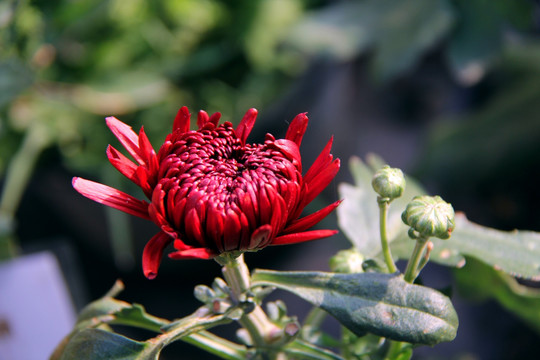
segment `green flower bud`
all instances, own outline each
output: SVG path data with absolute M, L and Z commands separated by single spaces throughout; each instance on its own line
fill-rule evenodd
M 354 249 L 340 250 L 336 255 L 331 258 L 329 264 L 330 268 L 333 272 L 346 273 L 360 273 L 364 271 L 362 265 L 365 258 L 359 252 Z
M 454 210 L 451 204 L 447 203 L 439 196 L 417 196 L 408 204 L 405 210 L 402 214 L 402 219 L 405 224 L 410 226 L 409 235 L 416 235 L 410 238 L 425 237 L 436 237 L 442 239 L 448 239 L 455 227 L 454 215 Z
M 381 197 L 387 201 L 390 201 L 401 196 L 405 188 L 406 182 L 403 173 L 400 169 L 396 168 L 392 168 L 386 164 L 384 167 L 377 171 L 374 175 L 372 179 L 372 184 L 373 188 Z

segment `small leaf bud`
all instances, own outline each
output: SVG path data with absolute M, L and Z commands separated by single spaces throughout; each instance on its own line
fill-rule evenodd
M 331 270 L 334 272 L 343 273 L 359 273 L 363 272 L 363 268 L 364 256 L 354 249 L 348 249 L 346 250 L 342 250 L 340 251 L 330 259 L 329 265 Z
M 372 186 L 375 191 L 380 195 L 380 197 L 386 201 L 391 201 L 396 198 L 400 197 L 403 193 L 405 186 L 406 182 L 403 173 L 400 169 L 396 168 L 392 168 L 386 164 L 385 166 L 377 171 L 374 175 L 372 179 Z
M 455 215 L 454 210 L 450 203 L 446 203 L 440 196 L 417 196 L 408 204 L 405 210 L 402 214 L 402 219 L 405 224 L 410 226 L 409 235 L 413 234 L 416 238 L 420 236 L 427 238 L 433 236 L 442 239 L 448 239 L 455 227 L 455 223 L 454 219 Z

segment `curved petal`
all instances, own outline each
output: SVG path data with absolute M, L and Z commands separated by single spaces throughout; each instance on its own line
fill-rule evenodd
M 333 161 L 333 157 L 330 153 L 333 141 L 333 137 L 331 137 L 317 158 L 312 165 L 308 170 L 304 176 L 304 181 L 308 183 L 312 181 L 315 176 L 316 176 Z
M 259 249 L 261 243 L 262 244 L 267 243 L 269 238 L 270 238 L 272 232 L 272 228 L 270 225 L 266 224 L 261 226 L 255 230 L 251 236 L 249 247 L 249 250 Z
M 247 138 L 251 131 L 255 123 L 258 112 L 255 108 L 250 108 L 243 117 L 241 121 L 235 131 L 238 138 L 239 138 L 243 145 L 245 145 Z
M 136 173 L 138 166 L 117 150 L 109 144 L 106 151 L 107 156 L 111 164 L 123 175 L 139 186 L 141 186 L 139 179 L 136 175 Z
M 130 154 L 139 164 L 144 165 L 145 163 L 144 158 L 141 154 L 141 150 L 139 148 L 139 142 L 138 135 L 133 131 L 131 127 L 124 123 L 114 117 L 107 117 L 106 120 L 107 125 L 113 133 Z
M 157 275 L 158 270 L 162 257 L 165 247 L 169 245 L 173 240 L 170 236 L 162 231 L 161 231 L 150 239 L 143 250 L 142 263 L 144 275 L 149 279 L 154 279 Z
M 307 113 L 300 113 L 294 118 L 289 127 L 285 136 L 285 139 L 290 140 L 296 143 L 299 148 L 304 134 L 307 128 L 308 120 Z
M 339 231 L 335 230 L 315 230 L 311 231 L 297 233 L 289 234 L 277 237 L 272 241 L 270 245 L 280 245 L 293 244 L 308 241 L 329 237 L 334 235 Z
M 300 172 L 302 171 L 301 154 L 298 145 L 294 142 L 290 140 L 284 139 L 278 139 L 272 143 L 272 146 L 282 152 L 293 164 Z
M 176 131 L 180 131 L 180 133 L 184 133 L 189 131 L 190 127 L 190 120 L 191 116 L 187 107 L 183 105 L 178 111 L 173 124 L 173 132 Z
M 95 201 L 135 216 L 150 220 L 148 209 L 149 204 L 146 202 L 135 198 L 121 191 L 99 183 L 76 177 L 72 178 L 72 184 L 75 189 L 84 196 Z
M 310 228 L 318 223 L 327 216 L 338 206 L 339 206 L 342 201 L 343 200 L 339 200 L 321 209 L 316 212 L 294 221 L 283 230 L 284 235 L 285 234 L 299 232 L 304 231 Z
M 209 116 L 207 112 L 201 109 L 197 115 L 197 127 L 200 129 L 208 122 Z
M 210 259 L 219 255 L 210 249 L 204 248 L 193 248 L 185 250 L 173 252 L 168 254 L 169 258 L 174 259 Z

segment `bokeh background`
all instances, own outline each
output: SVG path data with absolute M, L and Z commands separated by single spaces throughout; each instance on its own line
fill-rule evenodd
M 343 169 L 315 206 L 335 201 L 339 182 L 351 180 L 346 163 L 352 155 L 363 157 L 372 152 L 419 179 L 432 193 L 437 193 L 474 222 L 504 230 L 517 228 L 540 231 L 540 4 L 531 0 L 237 0 L 3 0 L 0 4 L 0 183 L 3 187 L 0 209 L 0 233 L 3 257 L 10 253 L 8 238 L 20 255 L 46 250 L 54 251 L 61 264 L 76 310 L 105 293 L 119 277 L 127 284 L 121 299 L 141 303 L 154 315 L 170 318 L 185 316 L 198 306 L 191 293 L 194 286 L 220 275 L 216 262 L 164 260 L 158 278 L 150 282 L 142 276 L 140 257 L 144 245 L 155 231 L 154 225 L 99 205 L 80 196 L 71 187 L 72 176 L 83 176 L 140 196 L 138 190 L 111 167 L 105 156 L 106 145 L 118 143 L 105 125 L 104 116 L 114 115 L 137 130 L 143 125 L 156 149 L 169 131 L 178 108 L 186 104 L 194 115 L 200 109 L 222 113 L 224 119 L 237 123 L 248 108 L 257 107 L 260 115 L 250 139 L 256 143 L 267 131 L 281 138 L 295 114 L 307 111 L 311 121 L 301 149 L 306 166 L 313 161 L 331 135 L 335 135 L 334 154 L 342 159 Z M 467 302 L 456 295 L 456 306 L 462 322 L 456 342 L 416 352 L 416 359 L 495 359 L 528 358 L 537 347 L 539 335 L 493 301 Z M 332 239 L 286 247 L 268 248 L 245 259 L 253 267 L 295 270 L 328 270 L 327 258 L 350 244 L 340 235 Z M 187 345 L 176 344 L 164 352 L 163 359 L 211 358 Z M 434 266 L 429 285 L 441 288 L 453 283 L 450 271 Z M 292 298 L 289 309 L 302 318 L 308 307 Z M 323 225 L 336 227 L 335 216 Z M 234 330 L 218 329 L 224 335 Z

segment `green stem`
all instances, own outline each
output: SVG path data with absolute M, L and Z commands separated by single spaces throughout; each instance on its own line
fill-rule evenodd
M 425 249 L 428 242 L 428 237 L 419 237 L 416 242 L 412 255 L 407 265 L 404 276 L 404 280 L 412 284 L 416 278 L 418 274 L 418 269 Z
M 30 127 L 26 133 L 21 146 L 11 160 L 7 169 L 5 182 L 0 200 L 0 259 L 5 258 L 12 258 L 16 256 L 17 248 L 14 237 L 15 221 L 15 215 L 20 203 L 21 199 L 29 181 L 38 158 L 42 151 L 48 144 L 50 139 L 45 128 L 40 123 Z
M 229 341 L 206 331 L 200 331 L 200 332 L 192 334 L 182 338 L 183 341 L 191 344 L 200 348 L 223 359 L 230 360 L 242 360 L 246 359 L 247 351 L 246 347 Z
M 243 314 L 239 321 L 242 326 L 248 331 L 255 346 L 260 347 L 265 346 L 273 342 L 280 336 L 282 332 L 280 328 L 271 322 L 260 306 L 256 305 L 253 311 L 248 314 Z M 239 256 L 235 257 L 233 256 L 223 257 L 217 261 L 224 266 L 222 270 L 225 279 L 231 289 L 236 301 L 246 301 L 246 294 L 250 288 L 251 282 L 249 270 L 244 262 L 243 253 Z
M 389 205 L 389 201 L 381 199 L 379 196 L 378 201 L 380 213 L 379 214 L 380 233 L 381 243 L 384 259 L 390 273 L 394 273 L 398 271 L 392 257 L 389 245 L 387 233 L 387 218 Z

